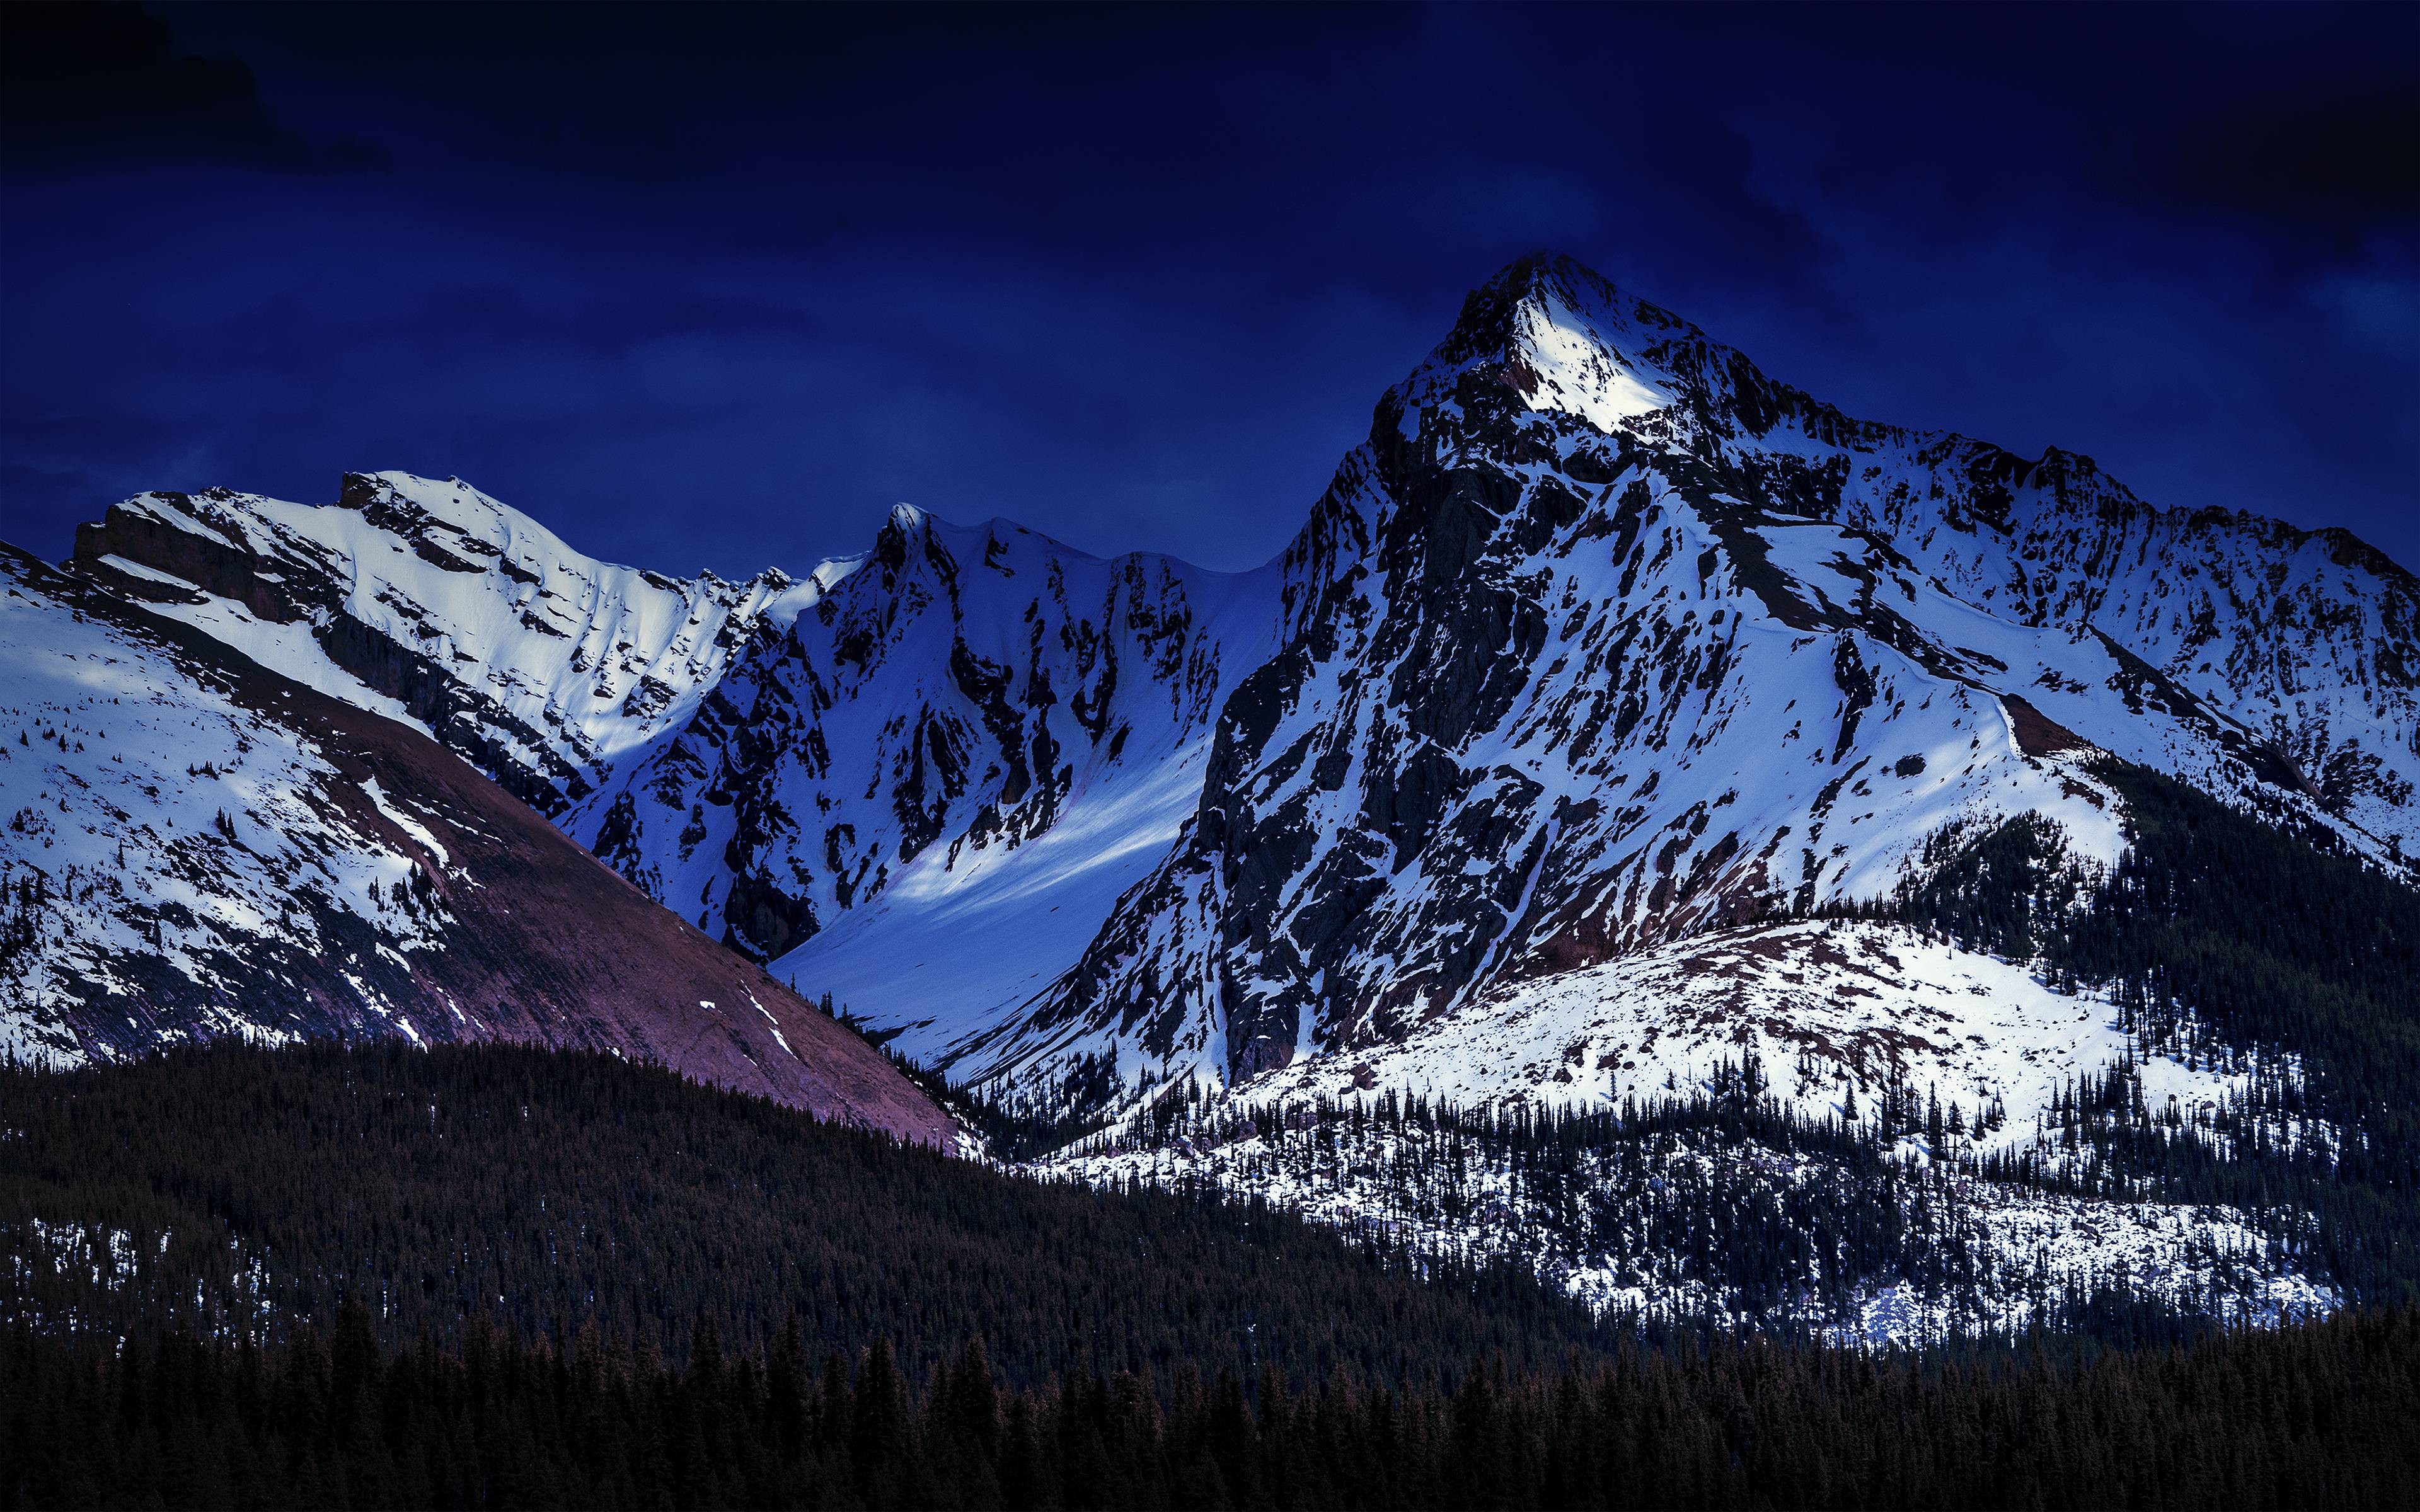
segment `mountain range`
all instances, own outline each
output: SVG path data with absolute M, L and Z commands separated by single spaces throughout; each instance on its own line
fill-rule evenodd
M 817 1000 L 974 1100 L 1100 1132 L 1056 1158 L 1073 1175 L 1245 1180 L 1193 1141 L 1138 1156 L 1164 1110 L 1393 1096 L 1586 1112 L 1715 1092 L 1746 1063 L 1793 1116 L 1854 1123 L 1886 1088 L 1927 1085 L 1983 1151 L 2015 1152 L 2076 1085 L 2118 1062 L 2154 1104 L 2223 1107 L 2295 1046 L 2155 1047 L 2112 993 L 1890 909 L 2015 825 L 2042 840 L 2040 870 L 2104 885 L 2141 842 L 2134 770 L 2150 772 L 2406 894 L 2420 878 L 2420 579 L 2349 533 L 2144 502 L 2089 460 L 1852 418 L 1565 258 L 1530 257 L 1481 286 L 1431 355 L 1389 392 L 1280 558 L 1238 575 L 1141 553 L 1102 561 L 1002 520 L 960 527 L 901 504 L 863 554 L 737 582 L 604 564 L 462 481 L 355 473 L 318 507 L 227 491 L 146 494 L 111 506 L 60 566 L 7 555 L 5 748 L 8 1044 L 17 1056 L 72 1062 L 215 1034 L 504 1039 L 604 1047 L 921 1140 L 970 1138 Z

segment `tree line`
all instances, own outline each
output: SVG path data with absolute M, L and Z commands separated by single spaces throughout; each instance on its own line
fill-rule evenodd
M 1896 1287 L 1947 1332 L 1977 1339 L 2036 1327 L 2084 1331 L 2113 1344 L 2169 1343 L 2270 1307 L 2268 1282 L 2289 1270 L 2326 1279 L 2340 1262 L 2309 1213 L 2244 1180 L 2230 1184 L 2263 1242 L 2222 1251 L 2206 1239 L 2163 1260 L 2184 1274 L 2162 1279 L 2154 1298 L 2117 1251 L 2101 1272 L 2063 1267 L 1993 1237 L 1993 1210 L 2024 1203 L 2173 1201 L 2176 1187 L 2210 1185 L 2263 1108 L 2224 1108 L 2188 1121 L 2148 1105 L 2131 1058 L 2058 1089 L 2030 1145 L 1991 1149 L 1974 1142 L 1938 1097 L 1896 1076 L 1876 1086 L 1861 1119 L 1810 1113 L 1773 1098 L 1755 1055 L 1717 1064 L 1704 1090 L 1587 1111 L 1518 1103 L 1466 1107 L 1412 1093 L 1244 1103 L 1177 1093 L 1153 1106 L 1126 1131 L 1087 1148 L 1087 1159 L 1181 1192 L 1209 1184 L 1316 1202 L 1326 1223 L 1361 1241 L 1470 1263 L 1518 1253 L 1545 1272 L 1604 1277 L 1608 1298 L 1643 1288 L 1645 1302 L 1610 1301 L 1615 1328 L 1661 1335 L 1752 1328 L 1784 1336 L 1818 1336 L 1859 1322 L 1861 1307 L 1884 1286 Z

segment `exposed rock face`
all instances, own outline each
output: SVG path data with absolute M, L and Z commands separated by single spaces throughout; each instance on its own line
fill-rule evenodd
M 910 1140 L 946 1143 L 949 1119 L 866 1043 L 751 965 L 654 905 L 513 797 L 405 723 L 336 701 L 262 669 L 218 641 L 10 549 L 0 553 L 0 651 L 10 737 L 0 758 L 0 801 L 13 816 L 0 844 L 5 944 L 0 1037 L 18 1055 L 59 1061 L 113 1057 L 195 1036 L 407 1036 L 417 1041 L 494 1040 L 609 1050 Z

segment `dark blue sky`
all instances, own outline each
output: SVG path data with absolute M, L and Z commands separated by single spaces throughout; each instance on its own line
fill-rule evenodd
M 2155 503 L 2232 506 L 2355 530 L 2415 567 L 2420 552 L 2420 8 L 1479 8 L 876 11 L 160 7 L 100 13 L 0 7 L 0 535 L 56 556 L 74 523 L 134 490 L 222 485 L 325 501 L 347 468 L 460 474 L 599 555 L 675 571 L 803 565 L 862 546 L 894 500 L 965 520 L 1005 515 L 1099 553 L 1144 547 L 1241 568 L 1280 548 L 1386 388 L 1446 331 L 1466 290 L 1525 250 L 1565 250 L 1855 414 L 2088 453 Z

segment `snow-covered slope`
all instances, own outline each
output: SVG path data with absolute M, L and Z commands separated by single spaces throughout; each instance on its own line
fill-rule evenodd
M 771 571 L 738 585 L 705 573 L 687 580 L 599 562 L 574 550 L 535 522 L 463 484 L 391 472 L 346 476 L 339 503 L 312 507 L 219 489 L 197 495 L 147 494 L 124 501 L 78 532 L 76 561 L 126 594 L 218 638 L 264 666 L 344 701 L 417 724 L 548 814 L 595 791 L 622 756 L 686 718 L 758 627 L 793 618 L 853 563 L 829 563 L 802 580 Z
M 1422 1026 L 1406 1039 L 1340 1058 L 1306 1060 L 1253 1081 L 1245 1091 L 1249 1103 L 1357 1096 L 1383 1086 L 1460 1105 L 1535 1103 L 1582 1110 L 1705 1093 L 1725 1072 L 1756 1060 L 1771 1096 L 1807 1118 L 1857 1118 L 1895 1080 L 1960 1111 L 1963 1127 L 1997 1122 L 1986 1149 L 2033 1135 L 2032 1117 L 2080 1076 L 2097 1075 L 2140 1048 L 2108 1002 L 2054 989 L 2023 966 L 1959 949 L 1900 925 L 1812 920 L 1703 935 L 1559 976 L 1511 985 Z M 2188 1116 L 2244 1090 L 2244 1077 L 2149 1055 L 2139 1061 L 2146 1095 Z
M 365 712 L 264 670 L 194 629 L 111 597 L 93 579 L 0 548 L 0 1047 L 26 1059 L 75 1063 L 196 1037 L 406 1036 L 416 1041 L 500 1039 L 613 1051 L 917 1140 L 948 1142 L 947 1118 L 857 1037 L 625 886 L 523 805 L 395 717 Z
M 7 557 L 0 622 L 6 693 L 0 770 L 8 902 L 8 1049 L 29 1060 L 75 1060 L 139 1043 L 141 1025 L 121 1011 L 85 1022 L 92 1005 L 143 997 L 163 981 L 190 980 L 194 1033 L 253 1028 L 237 1006 L 254 969 L 240 957 L 262 947 L 289 957 L 365 953 L 385 968 L 430 948 L 452 918 L 427 881 L 446 858 L 375 786 L 360 789 L 370 813 L 342 801 L 343 774 L 308 739 L 238 700 L 231 688 L 125 628 L 77 612 L 74 585 L 20 559 Z M 359 1011 L 386 1016 L 394 1007 L 365 982 Z M 385 834 L 372 813 L 403 832 Z
M 1239 677 L 1265 656 L 1276 625 L 1273 574 L 1218 575 L 1152 555 L 1099 561 L 1003 522 L 959 529 L 901 505 L 862 563 L 779 634 L 759 637 L 685 725 L 564 819 L 566 828 L 656 897 L 752 954 L 780 957 L 777 973 L 911 1032 L 909 1046 L 925 1056 L 1019 1006 L 1074 961 L 1125 889 L 1164 854 L 1197 800 L 1214 715 Z

